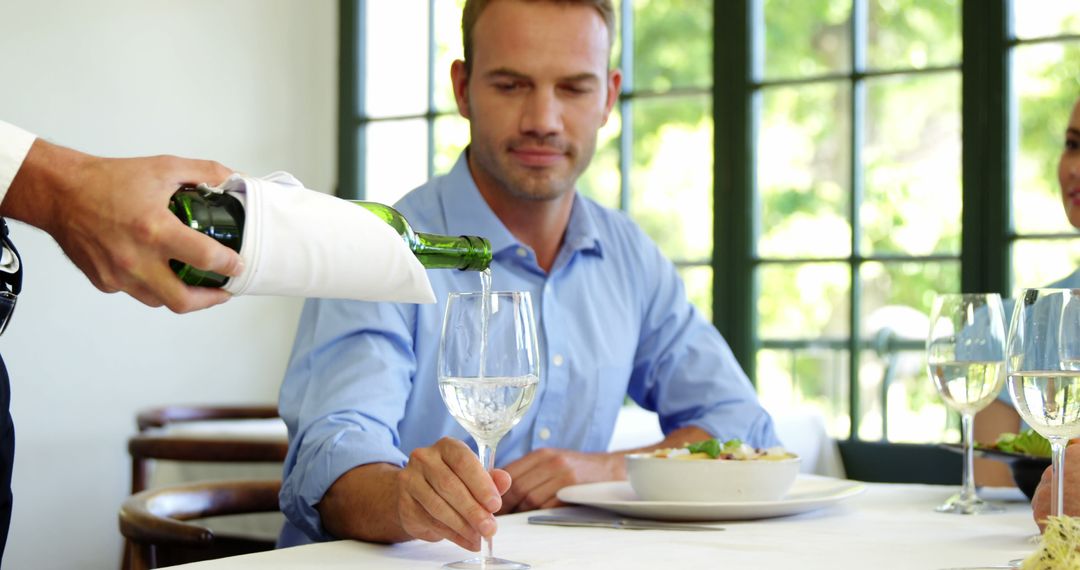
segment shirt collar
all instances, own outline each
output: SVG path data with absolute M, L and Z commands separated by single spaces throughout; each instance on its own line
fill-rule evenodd
M 443 201 L 446 227 L 449 235 L 477 235 L 487 238 L 491 244 L 493 256 L 508 249 L 524 246 L 506 227 L 491 209 L 480 193 L 470 172 L 465 150 L 459 157 L 451 170 L 441 181 L 444 186 Z M 591 204 L 575 192 L 574 200 L 562 250 L 591 252 L 601 255 L 599 233 L 594 215 L 590 210 Z

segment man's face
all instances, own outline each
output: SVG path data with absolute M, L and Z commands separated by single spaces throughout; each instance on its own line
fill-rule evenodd
M 609 42 L 607 29 L 601 16 L 592 7 L 512 0 L 499 0 L 489 5 L 481 14 L 473 30 L 472 70 L 466 74 L 463 62 L 455 62 L 452 73 L 459 112 L 470 120 L 471 140 L 469 157 L 474 176 L 480 186 L 492 186 L 519 199 L 551 200 L 569 193 L 595 153 L 597 131 L 606 121 L 617 96 L 621 77 L 617 71 L 608 72 Z
M 1058 171 L 1059 182 L 1066 215 L 1073 226 L 1080 229 L 1080 99 L 1074 105 L 1066 131 L 1064 146 L 1059 160 Z

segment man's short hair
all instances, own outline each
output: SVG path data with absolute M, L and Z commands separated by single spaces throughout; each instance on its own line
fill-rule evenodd
M 463 10 L 462 23 L 462 31 L 464 54 L 464 59 L 466 70 L 471 70 L 471 64 L 473 49 L 472 31 L 480 15 L 486 7 L 496 0 L 467 0 Z M 607 28 L 609 35 L 609 47 L 613 44 L 615 33 L 615 11 L 611 0 L 521 0 L 528 2 L 543 2 L 557 4 L 592 7 L 600 14 Z

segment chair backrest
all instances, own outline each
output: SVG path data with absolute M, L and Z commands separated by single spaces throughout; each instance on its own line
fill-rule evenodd
M 225 406 L 211 405 L 178 405 L 153 408 L 138 412 L 136 418 L 139 433 L 151 428 L 160 428 L 172 423 L 190 421 L 196 421 L 226 419 L 261 419 L 278 417 L 278 410 L 276 406 L 270 405 Z
M 137 493 L 147 488 L 149 473 L 148 460 L 194 461 L 222 463 L 253 462 L 283 462 L 287 452 L 287 443 L 284 438 L 264 437 L 247 437 L 241 434 L 207 435 L 196 433 L 169 433 L 171 428 L 185 424 L 193 425 L 197 422 L 213 423 L 217 421 L 270 419 L 279 417 L 276 407 L 265 405 L 253 406 L 169 406 L 150 409 L 138 413 L 136 421 L 139 433 L 129 439 L 128 448 L 132 460 L 131 471 L 131 493 Z
M 186 521 L 208 517 L 279 511 L 278 495 L 282 484 L 279 480 L 269 481 L 226 481 L 208 482 L 146 490 L 131 496 L 122 504 L 119 514 L 120 533 L 128 540 L 130 569 L 139 570 L 268 550 L 274 547 L 274 541 L 217 536 L 210 529 Z

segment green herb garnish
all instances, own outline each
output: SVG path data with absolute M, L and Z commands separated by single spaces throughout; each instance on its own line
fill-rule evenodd
M 704 441 L 688 444 L 687 449 L 692 453 L 705 453 L 715 460 L 722 452 L 722 448 L 717 439 L 710 439 Z
M 1006 433 L 1001 434 L 996 443 L 996 448 L 1001 451 L 1040 457 L 1051 457 L 1051 447 L 1048 440 L 1031 429 L 1026 429 L 1018 434 Z
M 722 444 L 716 438 L 689 444 L 685 448 L 691 453 L 706 453 L 711 459 L 716 459 L 722 454 L 736 452 L 742 445 L 741 440 L 736 439 L 728 440 Z

